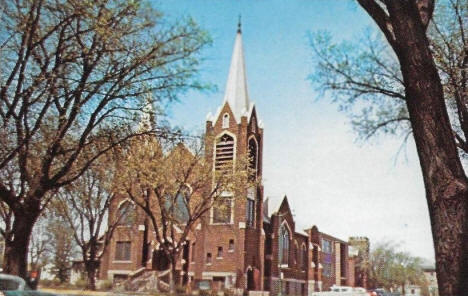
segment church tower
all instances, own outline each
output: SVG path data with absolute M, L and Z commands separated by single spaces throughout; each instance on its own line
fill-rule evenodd
M 240 288 L 248 290 L 263 290 L 263 270 L 264 244 L 265 238 L 263 228 L 263 187 L 260 183 L 251 188 L 246 184 L 243 196 L 226 197 L 227 215 L 219 215 L 216 208 L 212 209 L 205 231 L 201 231 L 202 237 L 197 237 L 197 242 L 203 243 L 203 254 L 206 263 L 195 278 L 212 281 L 213 285 L 228 288 Z M 250 166 L 255 172 L 255 178 L 262 179 L 263 129 L 262 124 L 257 115 L 255 104 L 251 102 L 248 93 L 246 71 L 243 51 L 241 26 L 239 22 L 223 101 L 216 114 L 207 116 L 205 149 L 207 159 L 213 164 L 213 170 L 219 170 L 232 161 L 235 165 L 236 159 L 248 156 L 250 160 Z

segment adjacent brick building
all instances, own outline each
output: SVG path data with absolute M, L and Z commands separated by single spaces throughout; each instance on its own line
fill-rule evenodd
M 354 264 L 355 284 L 358 286 L 366 288 L 368 287 L 369 260 L 370 244 L 368 237 L 350 237 L 348 242 L 351 247 L 355 252 L 354 261 L 353 259 Z
M 281 291 L 283 295 L 307 295 L 314 291 L 326 290 L 333 285 L 354 285 L 354 269 L 348 255 L 348 243 L 324 233 L 319 232 L 316 225 L 305 231 L 297 230 L 286 196 L 277 211 L 269 215 L 267 201 L 264 201 L 263 185 L 259 181 L 258 185 L 244 188 L 243 197 L 234 197 L 227 192 L 223 209 L 213 208 L 192 231 L 188 238 L 177 267 L 186 284 L 196 287 L 210 287 L 215 289 L 234 288 L 245 290 L 270 291 L 271 295 L 278 295 Z M 205 155 L 216 171 L 228 163 L 235 163 L 237 158 L 249 156 L 255 179 L 261 180 L 263 169 L 263 127 L 254 103 L 249 100 L 243 52 L 240 25 L 235 40 L 233 55 L 223 102 L 215 115 L 208 115 L 206 123 Z M 101 262 L 100 277 L 116 280 L 139 274 L 143 270 L 158 269 L 164 260 L 159 252 L 146 218 L 138 209 L 134 208 L 135 217 L 121 224 L 116 231 L 113 239 Z M 131 203 L 123 199 L 112 205 L 111 214 L 125 207 L 132 207 Z

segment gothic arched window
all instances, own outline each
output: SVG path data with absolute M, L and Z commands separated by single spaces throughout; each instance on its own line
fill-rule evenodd
M 118 210 L 117 214 L 116 219 L 118 219 L 118 224 L 121 225 L 131 226 L 135 221 L 135 205 L 129 201 L 128 200 L 123 202 L 118 206 Z
M 230 114 L 226 113 L 223 115 L 222 124 L 222 128 L 229 128 L 229 115 Z
M 301 255 L 299 247 L 297 241 L 295 241 L 294 250 L 294 256 L 295 264 L 296 266 L 300 264 L 300 259 L 301 261 L 300 255 Z
M 215 223 L 225 224 L 229 224 L 233 222 L 233 205 L 234 201 L 232 197 L 233 196 L 220 196 L 215 202 L 212 209 L 213 214 L 212 218 L 212 222 Z
M 282 224 L 280 227 L 279 232 L 279 260 L 280 264 L 284 265 L 288 265 L 289 259 L 289 250 L 290 236 L 286 224 Z
M 253 137 L 251 138 L 250 138 L 248 143 L 249 157 L 249 167 L 251 170 L 252 178 L 255 178 L 257 175 L 258 155 L 258 148 L 257 143 Z
M 165 200 L 164 208 L 167 219 L 175 221 L 178 223 L 186 223 L 189 218 L 189 207 L 190 189 L 184 185 L 178 191 L 175 196 L 168 194 Z
M 301 261 L 302 265 L 302 269 L 307 270 L 307 261 L 308 263 L 307 256 L 307 250 L 306 245 L 303 244 L 302 247 L 302 257 L 301 255 L 302 263 Z

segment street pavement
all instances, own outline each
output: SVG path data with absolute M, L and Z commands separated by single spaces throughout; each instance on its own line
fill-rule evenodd
M 95 291 L 81 290 L 61 289 L 41 288 L 43 289 L 39 289 L 39 291 L 57 294 L 62 295 L 67 295 L 73 296 L 71 295 L 82 296 L 152 296 L 155 294 L 144 293 L 132 292 L 128 292 L 106 291 L 107 292 L 101 291 Z

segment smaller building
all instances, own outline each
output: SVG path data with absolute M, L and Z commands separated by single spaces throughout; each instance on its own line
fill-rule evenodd
M 350 270 L 349 265 L 350 267 L 349 247 L 348 243 L 340 239 L 325 233 L 319 231 L 316 225 L 306 231 L 308 232 L 313 249 L 313 256 L 312 261 L 315 266 L 315 276 L 317 284 L 315 290 L 328 291 L 333 285 L 340 286 L 355 286 L 354 279 L 354 270 Z
M 407 284 L 405 286 L 405 292 L 404 296 L 421 296 L 421 286 L 417 285 Z M 402 293 L 401 287 L 399 290 L 400 293 Z
M 314 287 L 313 276 L 313 271 L 309 263 L 312 253 L 309 252 L 309 238 L 307 234 L 297 231 L 294 219 L 286 196 L 284 198 L 279 209 L 269 217 L 264 217 L 263 225 L 265 233 L 265 244 L 264 261 L 265 266 L 264 289 L 270 291 L 271 295 L 278 295 L 281 290 L 281 295 L 306 295 L 309 290 Z
M 329 291 L 332 286 L 355 286 L 354 264 L 355 258 L 355 252 L 350 253 L 348 243 L 338 238 L 319 231 L 316 225 L 302 232 L 297 230 L 287 197 L 284 197 L 279 209 L 269 217 L 264 215 L 265 247 L 265 280 L 264 287 L 273 295 L 278 295 L 280 290 L 282 295 L 305 295 L 318 291 Z
M 427 283 L 429 295 L 432 296 L 437 296 L 439 295 L 438 290 L 437 276 L 435 267 L 432 265 L 427 265 L 429 266 L 424 266 L 423 269 L 424 275 Z
M 356 286 L 366 288 L 368 288 L 368 284 L 369 260 L 370 245 L 368 237 L 359 236 L 355 236 L 349 238 L 348 242 L 352 250 L 354 258 L 353 262 L 354 266 L 354 273 L 355 277 L 354 281 Z

